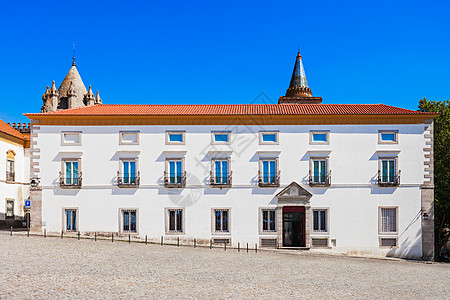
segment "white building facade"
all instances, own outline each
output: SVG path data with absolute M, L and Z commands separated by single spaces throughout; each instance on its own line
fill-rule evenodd
M 296 248 L 349 254 L 431 259 L 434 252 L 430 243 L 433 219 L 432 144 L 432 120 L 435 115 L 381 105 L 353 105 L 321 104 L 321 98 L 313 97 L 306 81 L 300 55 L 298 55 L 290 87 L 276 105 L 96 105 L 27 115 L 32 121 L 32 177 L 39 178 L 39 186 L 32 190 L 32 229 L 49 233 L 71 232 L 85 234 L 125 235 L 157 241 L 179 239 L 181 243 L 191 244 L 195 238 L 198 244 L 256 244 L 260 247 Z

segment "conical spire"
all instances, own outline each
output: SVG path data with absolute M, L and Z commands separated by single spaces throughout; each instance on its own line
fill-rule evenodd
M 302 61 L 302 56 L 301 58 L 300 52 L 298 52 L 295 63 L 290 83 L 289 88 L 286 93 L 286 96 L 290 97 L 291 96 L 311 97 L 312 95 L 311 91 L 308 85 Z
M 50 91 L 51 94 L 57 94 L 57 90 L 55 85 L 55 81 L 53 81 L 52 84 Z
M 102 100 L 99 95 L 99 91 L 97 91 L 96 95 L 95 104 L 102 104 Z
M 84 96 L 87 92 L 86 88 L 77 69 L 75 65 L 72 65 L 69 71 L 60 86 L 58 90 L 60 97 L 61 97 L 59 102 L 58 109 L 65 109 L 69 108 L 68 100 L 67 96 L 66 96 L 70 86 L 72 86 L 72 92 L 73 96 L 72 101 L 72 107 L 80 107 L 84 106 Z

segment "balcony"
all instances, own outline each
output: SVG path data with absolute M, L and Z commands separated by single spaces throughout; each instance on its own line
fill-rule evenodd
M 15 182 L 15 172 L 6 172 L 6 181 L 9 182 Z
M 214 172 L 210 172 L 210 183 L 211 187 L 223 188 L 224 187 L 231 187 L 232 183 L 232 171 L 231 171 L 226 175 L 216 175 L 212 173 Z
M 331 182 L 331 170 L 322 176 L 314 176 L 313 172 L 311 170 L 309 173 L 309 185 L 312 186 L 323 187 L 330 186 Z
M 140 181 L 140 171 L 135 174 L 123 173 L 117 172 L 117 183 L 118 187 L 125 188 L 134 188 L 139 187 Z
M 164 186 L 167 188 L 182 188 L 186 186 L 186 171 L 180 174 L 169 173 L 165 171 L 164 174 Z
M 378 173 L 378 185 L 382 187 L 389 187 L 396 186 L 400 185 L 400 177 L 401 171 L 396 172 L 395 175 L 391 176 L 383 176 L 381 170 L 379 170 Z
M 280 171 L 277 171 L 276 174 L 262 174 L 261 171 L 258 171 L 258 183 L 259 187 L 279 187 L 280 185 Z
M 78 176 L 69 177 L 65 177 L 63 173 L 64 172 L 59 172 L 59 183 L 61 188 L 81 188 L 82 184 L 82 172 L 77 173 L 79 174 L 73 174 Z

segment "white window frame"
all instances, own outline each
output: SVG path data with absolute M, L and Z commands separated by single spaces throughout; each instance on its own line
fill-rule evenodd
M 212 215 L 211 222 L 212 220 L 211 228 L 212 234 L 217 235 L 231 235 L 231 208 L 211 208 L 211 217 Z M 228 224 L 228 230 L 226 231 L 220 230 L 216 230 L 215 225 L 216 224 L 215 219 L 215 212 L 217 211 L 227 211 L 228 213 L 228 220 L 227 218 Z M 221 217 L 223 221 L 223 213 L 221 216 Z
M 61 229 L 65 232 L 75 232 L 79 231 L 79 208 L 77 207 L 63 207 L 62 212 L 62 216 L 63 220 L 62 221 L 63 228 Z M 67 210 L 75 211 L 76 217 L 76 225 L 75 223 L 76 229 L 74 230 L 67 231 L 67 224 L 66 211 L 69 211 Z
M 166 234 L 169 235 L 184 235 L 185 233 L 185 209 L 183 208 L 175 207 L 165 208 L 166 224 Z M 173 211 L 181 211 L 181 231 L 175 230 L 170 230 L 170 212 L 172 212 Z M 175 223 L 175 229 L 176 227 L 177 223 L 176 225 Z
M 279 131 L 259 131 L 259 145 L 278 145 L 279 143 Z M 276 140 L 275 142 L 269 141 L 263 141 L 263 136 L 266 134 L 275 134 Z
M 398 130 L 379 130 L 378 133 L 378 144 L 398 144 Z M 382 134 L 394 134 L 395 141 L 383 141 L 382 138 Z
M 138 131 L 120 131 L 119 134 L 119 145 L 139 145 L 140 143 L 140 132 Z M 123 135 L 125 134 L 136 134 L 136 142 L 128 142 L 123 140 Z
M 139 159 L 136 157 L 122 157 L 120 158 L 119 159 L 119 174 L 123 176 L 122 177 L 124 176 L 124 167 L 123 162 L 135 162 L 135 176 L 134 178 L 136 179 L 139 173 Z M 130 169 L 130 173 L 131 175 L 131 171 Z M 131 183 L 127 183 L 125 184 L 129 184 Z M 131 179 L 131 176 L 130 177 Z
M 380 235 L 394 235 L 398 234 L 399 223 L 397 222 L 399 221 L 398 206 L 380 206 L 378 209 L 378 230 Z M 384 209 L 388 209 L 395 210 L 395 231 L 384 231 L 383 229 L 382 210 Z
M 329 211 L 330 211 L 328 207 L 316 207 L 312 209 L 311 219 L 312 219 L 311 227 L 313 235 L 328 235 L 330 232 L 329 224 L 330 224 L 329 220 L 330 218 L 329 214 L 330 215 Z M 325 221 L 326 230 L 325 231 L 318 229 L 320 230 L 315 230 L 314 227 L 314 212 L 316 211 L 321 212 L 319 211 L 325 211 L 326 216 L 325 217 L 326 220 Z M 319 228 L 320 226 L 320 218 L 319 220 Z M 320 213 L 318 214 L 320 217 Z
M 227 176 L 229 176 L 231 173 L 231 158 L 229 157 L 215 157 L 211 158 L 211 172 L 213 176 L 216 176 L 216 172 L 215 163 L 217 161 L 227 161 L 228 167 L 228 172 Z M 225 183 L 228 184 L 232 184 L 229 182 Z M 220 183 L 215 183 L 218 184 L 222 184 Z M 228 179 L 227 177 L 227 181 L 229 181 Z M 223 184 L 225 184 L 224 182 Z
M 180 175 L 183 181 L 183 177 L 185 173 L 185 158 L 183 157 L 167 157 L 165 161 L 165 167 L 166 173 L 170 178 L 170 162 L 173 161 L 181 161 L 182 166 L 181 171 L 182 173 Z M 171 184 L 181 184 L 182 182 L 180 183 L 168 183 Z
M 185 145 L 186 141 L 186 131 L 178 131 L 174 130 L 176 131 L 166 131 L 165 138 L 166 138 L 165 143 L 167 145 Z M 170 141 L 170 135 L 172 134 L 181 134 L 182 136 L 182 141 L 180 142 L 174 141 Z
M 395 183 L 396 177 L 398 173 L 398 157 L 396 156 L 380 156 L 378 160 L 379 162 L 379 169 L 381 178 L 381 182 L 382 184 L 386 184 Z M 389 177 L 389 173 L 387 175 L 388 179 L 388 181 L 384 182 L 382 181 L 383 177 L 383 170 L 382 165 L 383 161 L 394 161 L 394 182 L 389 181 Z M 388 167 L 388 172 L 389 172 L 389 168 Z
M 330 143 L 330 131 L 328 130 L 310 130 L 309 135 L 309 144 L 312 145 L 329 145 Z M 325 134 L 326 136 L 326 141 L 314 141 L 314 134 Z
M 327 182 L 327 178 L 326 178 L 329 172 L 329 157 L 327 156 L 320 156 L 322 157 L 317 156 L 313 156 L 311 157 L 310 158 L 310 170 L 311 174 L 313 177 L 314 179 L 314 161 L 325 161 L 326 170 L 325 171 L 325 182 L 321 182 L 320 179 L 321 175 L 320 172 L 321 172 L 319 168 L 319 181 L 317 182 L 311 182 L 314 184 L 326 184 Z
M 61 134 L 61 145 L 64 146 L 81 146 L 82 144 L 82 132 L 80 131 L 62 131 Z M 65 135 L 78 135 L 78 143 L 67 143 L 66 140 Z
M 66 185 L 78 185 L 78 183 L 76 184 L 73 183 L 73 178 L 74 180 L 73 173 L 73 163 L 72 165 L 72 170 L 71 183 L 67 183 L 66 178 L 67 180 L 66 171 L 66 164 L 67 162 L 71 162 L 72 163 L 77 162 L 78 164 L 78 180 L 81 180 L 80 176 L 82 172 L 81 169 L 82 165 L 81 164 L 81 158 L 62 158 L 61 163 L 61 168 L 62 172 L 61 173 L 63 177 L 64 183 Z
M 212 131 L 211 134 L 211 144 L 214 145 L 227 145 L 231 144 L 231 131 Z M 225 142 L 221 141 L 215 141 L 215 136 L 216 134 L 223 135 L 227 135 L 228 141 Z
M 139 233 L 139 209 L 137 208 L 120 208 L 119 211 L 119 233 L 124 234 L 138 235 Z M 136 212 L 136 231 L 125 231 L 124 229 L 124 225 L 123 221 L 124 221 L 123 213 L 126 212 L 131 212 L 134 211 Z
M 277 211 L 275 207 L 261 207 L 259 210 L 259 221 L 260 225 L 259 226 L 259 230 L 261 235 L 266 234 L 277 234 Z M 264 229 L 264 211 L 268 211 L 266 212 L 273 211 L 274 213 L 274 230 L 269 230 L 271 229 L 265 230 Z M 270 214 L 268 213 L 269 220 L 268 221 L 268 227 L 271 227 L 269 226 L 270 220 Z
M 264 176 L 263 169 L 263 162 L 266 161 L 275 161 L 275 167 L 276 165 L 275 172 L 275 179 L 279 172 L 279 162 L 278 157 L 260 157 L 259 162 L 259 169 L 261 176 L 265 177 Z M 261 183 L 266 184 L 271 183 L 270 180 L 268 182 L 264 182 L 264 181 Z M 269 175 L 270 177 L 270 174 Z

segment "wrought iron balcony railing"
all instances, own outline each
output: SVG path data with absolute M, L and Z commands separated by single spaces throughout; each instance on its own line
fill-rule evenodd
M 387 174 L 382 174 L 381 170 L 379 170 L 378 173 L 378 185 L 381 186 L 396 186 L 400 185 L 400 176 L 401 172 L 400 170 L 394 174 L 391 175 Z
M 139 171 L 135 174 L 127 173 L 123 173 L 117 172 L 117 183 L 119 187 L 129 187 L 133 188 L 134 187 L 138 187 L 140 183 L 140 173 Z
M 260 171 L 258 171 L 258 185 L 261 187 L 279 187 L 280 185 L 280 171 L 278 171 L 274 174 L 264 174 Z
M 186 171 L 182 172 L 181 174 L 177 173 L 170 173 L 165 171 L 164 174 L 164 186 L 168 188 L 181 188 L 186 186 Z
M 60 187 L 65 188 L 80 188 L 82 185 L 82 172 L 80 172 L 77 174 L 72 174 L 72 176 L 64 176 L 66 175 L 62 172 L 59 172 L 59 181 Z
M 232 171 L 231 171 L 227 174 L 215 174 L 212 172 L 210 172 L 210 185 L 213 187 L 231 187 L 232 183 Z
M 315 175 L 311 170 L 309 173 L 309 185 L 312 186 L 330 186 L 331 182 L 331 170 L 326 173 L 327 174 Z
M 15 182 L 15 172 L 6 172 L 6 181 L 9 182 Z

